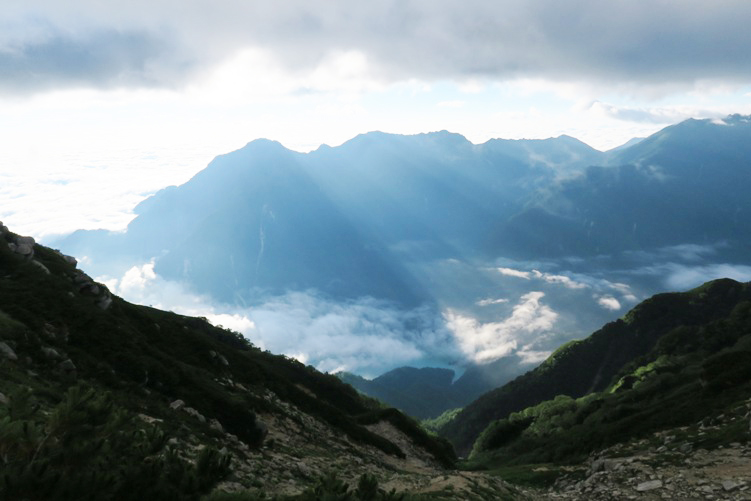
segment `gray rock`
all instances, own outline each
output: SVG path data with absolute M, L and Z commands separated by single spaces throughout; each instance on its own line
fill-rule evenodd
M 29 245 L 25 244 L 16 244 L 14 251 L 16 253 L 25 256 L 29 257 L 33 256 L 33 247 Z
M 663 484 L 661 480 L 655 479 L 657 480 L 651 480 L 639 483 L 636 487 L 636 491 L 641 492 L 651 491 L 652 490 L 662 488 Z
M 256 430 L 260 433 L 260 438 L 259 443 L 263 443 L 268 434 L 268 427 L 265 422 L 257 418 L 256 418 L 255 422 L 255 426 Z
M 0 354 L 1 354 L 6 358 L 13 361 L 18 360 L 18 357 L 12 348 L 4 342 L 0 342 Z
M 63 254 L 61 254 L 61 255 L 65 261 L 75 267 L 77 266 L 77 260 L 75 257 Z
M 16 241 L 17 245 L 26 245 L 31 246 L 35 245 L 35 241 L 33 237 L 27 236 L 20 236 L 16 238 Z
M 43 356 L 49 360 L 57 360 L 63 358 L 58 351 L 51 347 L 42 347 L 41 349 Z
M 9 400 L 4 394 L 0 392 L 0 405 L 7 405 L 9 404 Z
M 103 310 L 107 310 L 111 305 L 113 301 L 111 296 L 108 294 L 97 300 L 96 304 L 99 308 Z
M 64 360 L 60 363 L 58 367 L 63 371 L 67 373 L 77 372 L 76 371 L 77 369 L 75 365 L 72 361 L 72 360 L 68 358 L 68 359 Z
M 92 282 L 92 279 L 82 271 L 78 271 L 73 278 L 73 282 L 76 284 L 83 284 Z
M 183 411 L 199 420 L 200 422 L 204 423 L 206 422 L 206 418 L 200 412 L 195 409 L 191 407 L 183 407 L 182 409 Z
M 39 268 L 45 273 L 49 275 L 50 274 L 51 274 L 50 270 L 42 263 L 34 259 L 31 260 L 32 264 L 33 264 Z
M 308 465 L 301 461 L 300 461 L 296 463 L 296 468 L 298 473 L 303 477 L 307 478 L 311 478 L 313 475 L 313 473 L 311 469 Z
M 209 422 L 210 429 L 211 428 L 220 432 L 223 432 L 223 428 L 220 422 L 216 419 L 211 419 Z
M 178 399 L 170 403 L 170 408 L 173 410 L 178 410 L 185 406 L 185 402 L 182 399 Z
M 229 363 L 227 359 L 222 355 L 213 350 L 210 350 L 209 353 L 213 360 L 219 363 L 224 366 L 229 366 Z
M 732 480 L 725 480 L 721 482 L 721 485 L 724 491 L 729 492 L 734 490 L 744 485 L 744 484 L 740 482 L 736 482 Z

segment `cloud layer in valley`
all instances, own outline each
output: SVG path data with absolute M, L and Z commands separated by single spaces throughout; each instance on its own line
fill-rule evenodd
M 349 370 L 373 376 L 392 368 L 404 365 L 447 365 L 460 368 L 468 362 L 487 363 L 515 353 L 522 364 L 542 361 L 550 351 L 534 347 L 540 345 L 538 337 L 554 330 L 559 315 L 544 302 L 543 292 L 530 292 L 522 295 L 513 305 L 509 314 L 498 321 L 484 322 L 465 312 L 448 309 L 440 310 L 428 306 L 407 310 L 370 298 L 341 302 L 332 301 L 312 291 L 299 291 L 270 297 L 256 305 L 244 308 L 216 304 L 208 298 L 191 293 L 178 283 L 165 280 L 157 275 L 152 262 L 130 268 L 121 278 L 99 277 L 113 292 L 138 303 L 195 316 L 203 316 L 215 323 L 242 333 L 261 348 L 291 356 L 325 371 Z M 495 300 L 493 304 L 505 304 L 509 300 Z

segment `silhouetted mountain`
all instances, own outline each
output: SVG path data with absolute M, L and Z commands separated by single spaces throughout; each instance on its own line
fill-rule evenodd
M 167 188 L 139 204 L 125 234 L 79 231 L 57 244 L 67 252 L 91 257 L 95 269 L 104 261 L 156 259 L 156 271 L 163 277 L 187 281 L 196 289 L 228 303 L 261 294 L 313 288 L 338 298 L 373 296 L 411 305 L 430 299 L 431 293 L 404 266 L 404 262 L 476 252 L 486 240 L 491 227 L 520 209 L 531 194 L 558 178 L 567 176 L 603 158 L 601 153 L 572 138 L 512 141 L 496 140 L 477 146 L 456 134 L 441 132 L 414 136 L 401 136 L 378 133 L 363 134 L 337 148 L 324 147 L 307 154 L 294 153 L 271 141 L 257 140 L 238 151 L 218 157 L 183 186 Z
M 371 380 L 348 372 L 337 373 L 338 377 L 364 394 L 378 399 L 389 405 L 397 408 L 409 415 L 421 419 L 436 418 L 446 410 L 463 407 L 484 393 L 498 387 L 517 376 L 517 366 L 504 357 L 491 363 L 480 365 L 476 364 L 470 365 L 458 379 L 454 381 L 455 372 L 451 369 L 402 367 L 387 372 Z

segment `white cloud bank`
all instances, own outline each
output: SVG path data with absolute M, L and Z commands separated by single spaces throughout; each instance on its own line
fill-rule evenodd
M 284 354 L 313 365 L 323 371 L 355 370 L 359 373 L 374 376 L 391 368 L 412 363 L 446 360 L 461 362 L 461 355 L 439 313 L 427 307 L 410 310 L 401 310 L 383 302 L 368 298 L 345 302 L 336 302 L 323 298 L 312 292 L 293 292 L 269 298 L 261 304 L 246 308 L 215 304 L 207 297 L 194 294 L 186 290 L 181 284 L 163 279 L 154 272 L 154 262 L 130 268 L 121 278 L 97 277 L 115 293 L 130 301 L 188 315 L 205 317 L 214 323 L 240 332 L 257 346 L 275 353 Z
M 482 323 L 475 319 L 451 310 L 443 312 L 447 327 L 451 330 L 463 352 L 471 359 L 478 363 L 488 363 L 510 354 L 516 350 L 520 342 L 532 335 L 552 330 L 559 315 L 540 301 L 545 295 L 541 292 L 529 292 L 521 297 L 520 302 L 514 306 L 511 316 L 504 320 L 499 322 Z M 525 359 L 533 359 L 535 355 L 528 351 Z
M 154 272 L 154 262 L 128 269 L 121 278 L 97 277 L 115 293 L 133 302 L 188 315 L 205 317 L 215 324 L 241 332 L 258 347 L 290 356 L 324 371 L 351 370 L 371 377 L 398 366 L 420 363 L 462 365 L 467 362 L 486 363 L 511 354 L 518 355 L 521 364 L 532 364 L 543 360 L 549 352 L 534 348 L 538 335 L 548 333 L 554 328 L 558 314 L 542 302 L 543 292 L 530 292 L 522 295 L 508 317 L 500 321 L 486 323 L 450 309 L 440 312 L 428 307 L 403 310 L 371 298 L 362 298 L 356 301 L 336 302 L 324 298 L 313 292 L 293 292 L 268 298 L 260 304 L 246 308 L 216 305 L 209 298 L 188 292 L 181 284 L 165 280 Z

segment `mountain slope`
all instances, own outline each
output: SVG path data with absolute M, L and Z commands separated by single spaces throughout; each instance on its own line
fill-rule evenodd
M 605 391 L 590 393 L 578 400 L 562 395 L 510 415 L 489 425 L 476 442 L 473 449 L 473 460 L 483 463 L 523 463 L 580 461 L 598 449 L 646 449 L 645 444 L 652 445 L 650 452 L 666 456 L 653 458 L 654 462 L 673 462 L 697 448 L 697 452 L 726 447 L 740 449 L 748 439 L 748 413 L 751 406 L 751 302 L 745 296 L 725 315 L 698 325 L 683 325 L 662 336 L 653 349 L 624 367 Z M 695 291 L 696 296 L 718 294 L 714 283 Z M 741 458 L 739 472 L 749 473 L 748 458 Z M 725 303 L 735 302 L 726 296 Z
M 591 166 L 580 176 L 551 186 L 548 194 L 509 220 L 496 236 L 495 243 L 509 243 L 508 250 L 527 259 L 533 256 L 585 255 L 657 248 L 690 243 L 706 245 L 724 241 L 736 247 L 734 256 L 745 254 L 751 237 L 751 224 L 745 214 L 751 213 L 751 203 L 745 195 L 750 187 L 751 119 L 736 115 L 727 118 L 721 124 L 708 120 L 689 120 L 667 128 L 632 146 L 610 153 L 607 166 Z M 531 227 L 542 231 L 529 232 Z
M 408 136 L 373 133 L 361 135 L 336 148 L 324 147 L 307 154 L 295 153 L 272 141 L 256 140 L 237 151 L 218 157 L 183 186 L 166 188 L 135 208 L 136 216 L 124 234 L 80 231 L 55 244 L 69 253 L 90 258 L 97 272 L 111 275 L 120 262 L 130 260 L 130 265 L 156 259 L 156 271 L 165 278 L 186 281 L 196 290 L 225 302 L 244 302 L 265 294 L 313 288 L 340 299 L 372 296 L 411 306 L 432 298 L 428 289 L 404 264 L 482 250 L 490 227 L 519 210 L 532 192 L 560 177 L 565 177 L 603 158 L 601 153 L 572 138 L 513 141 L 495 140 L 475 146 L 460 135 L 443 132 Z M 405 246 L 418 253 L 403 254 Z
M 680 328 L 695 328 L 726 318 L 739 305 L 751 301 L 751 286 L 723 278 L 689 292 L 659 294 L 640 304 L 621 319 L 608 324 L 584 340 L 571 342 L 561 347 L 537 368 L 503 386 L 484 395 L 468 406 L 440 430 L 440 434 L 452 442 L 460 455 L 468 454 L 477 438 L 491 422 L 505 418 L 510 414 L 562 395 L 577 398 L 607 388 L 626 365 L 649 353 L 663 337 Z
M 0 446 L 5 475 L 0 483 L 0 493 L 26 492 L 50 499 L 80 498 L 90 488 L 102 489 L 97 495 L 128 499 L 150 494 L 192 500 L 224 479 L 224 485 L 261 492 L 294 493 L 314 484 L 317 476 L 333 469 L 350 482 L 366 471 L 377 472 L 382 481 L 397 472 L 412 472 L 415 483 L 453 463 L 451 447 L 427 435 L 415 423 L 393 409 L 382 409 L 337 379 L 288 358 L 260 351 L 235 332 L 211 326 L 205 319 L 187 317 L 127 303 L 77 269 L 73 259 L 14 234 L 0 224 Z M 183 458 L 193 459 L 201 449 L 206 449 L 196 471 Z M 113 438 L 105 450 L 97 439 L 106 436 Z M 121 471 L 106 462 L 120 456 Z M 116 443 L 110 427 L 123 436 Z

